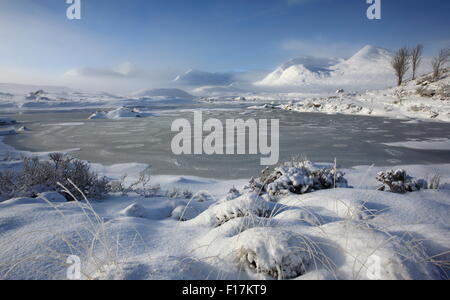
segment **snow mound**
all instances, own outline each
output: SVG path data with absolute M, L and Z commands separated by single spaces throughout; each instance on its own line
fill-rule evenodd
M 261 217 L 269 217 L 271 213 L 272 209 L 271 210 L 272 205 L 268 202 L 255 194 L 247 194 L 234 200 L 222 203 L 211 207 L 203 213 L 193 220 L 193 222 L 200 223 L 212 227 L 219 227 L 231 220 L 244 217 L 251 216 L 256 218 Z
M 297 278 L 305 274 L 307 269 L 311 263 L 313 254 L 308 250 L 311 248 L 306 241 L 306 239 L 292 232 L 271 228 L 254 228 L 246 231 L 235 237 L 235 252 L 239 262 L 251 270 L 257 273 L 266 274 L 275 279 L 281 280 Z
M 127 217 L 138 218 L 145 218 L 147 214 L 147 210 L 142 206 L 136 203 L 135 203 L 133 204 L 132 204 L 120 212 L 120 215 Z
M 90 120 L 101 119 L 108 119 L 117 120 L 129 118 L 142 118 L 151 116 L 155 115 L 150 113 L 145 113 L 138 110 L 125 107 L 121 107 L 109 112 L 99 111 L 96 112 L 89 117 Z
M 325 189 L 338 188 L 349 188 L 348 181 L 344 178 L 345 174 L 337 169 L 329 167 L 320 167 L 309 161 L 301 161 L 287 163 L 272 170 L 269 168 L 265 170 L 260 178 L 251 180 L 248 189 L 254 192 L 263 193 L 267 193 L 272 196 L 286 195 L 290 193 L 297 194 L 303 194 Z
M 64 196 L 59 193 L 55 192 L 46 192 L 38 194 L 38 198 L 54 203 L 63 203 L 67 202 L 67 200 Z

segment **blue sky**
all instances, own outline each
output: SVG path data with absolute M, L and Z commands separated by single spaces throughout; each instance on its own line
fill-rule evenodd
M 82 20 L 72 22 L 66 18 L 66 0 L 0 0 L 0 81 L 9 78 L 19 81 L 31 81 L 37 79 L 48 82 L 62 80 L 64 73 L 84 77 L 118 77 L 122 74 L 145 77 L 147 81 L 163 82 L 175 74 L 192 68 L 214 72 L 269 70 L 293 57 L 306 54 L 327 57 L 331 56 L 348 57 L 367 43 L 391 49 L 420 42 L 426 45 L 427 55 L 433 55 L 439 48 L 450 45 L 450 1 L 434 0 L 382 0 L 382 21 L 371 21 L 366 18 L 367 0 L 138 0 L 82 0 Z

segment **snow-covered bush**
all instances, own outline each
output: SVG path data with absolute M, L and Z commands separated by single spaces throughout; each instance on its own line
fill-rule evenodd
M 214 200 L 214 197 L 208 192 L 204 191 L 200 191 L 193 195 L 193 197 L 191 192 L 191 197 L 187 197 L 185 198 L 190 199 L 192 198 L 194 201 L 202 203 L 203 202 L 209 202 Z M 189 191 L 186 192 L 190 193 Z
M 428 88 L 424 86 L 420 86 L 422 87 L 417 88 L 416 93 L 422 97 L 434 97 L 436 95 L 436 91 Z
M 440 188 L 441 182 L 441 178 L 443 178 L 439 175 L 437 174 L 432 176 L 428 183 L 428 189 L 433 190 L 439 190 Z
M 140 196 L 145 198 L 149 198 L 157 195 L 161 190 L 161 186 L 158 184 L 154 185 L 150 185 L 151 177 L 151 166 L 139 173 L 138 179 L 132 182 L 127 184 L 128 175 L 124 175 L 120 180 L 110 182 L 111 192 L 114 193 L 120 193 L 124 196 L 126 196 L 130 193 L 134 193 Z
M 236 199 L 219 203 L 215 205 L 213 204 L 198 217 L 196 221 L 204 225 L 212 227 L 219 227 L 231 220 L 237 219 L 245 217 L 250 217 L 255 219 L 262 218 L 269 218 L 272 214 L 274 210 L 274 204 L 267 201 L 261 197 L 254 193 L 248 193 Z
M 27 95 L 26 100 L 37 101 L 41 98 L 40 97 L 46 94 L 48 94 L 43 90 L 39 90 L 35 92 L 31 92 Z
M 181 190 L 177 188 L 173 188 L 173 189 L 166 192 L 166 196 L 169 198 L 174 199 L 190 199 L 194 197 L 195 198 L 193 193 L 189 190 L 188 189 L 182 190 Z M 201 198 L 201 195 L 195 195 L 198 196 Z M 197 199 L 197 201 L 202 202 L 202 201 Z
M 273 169 L 268 168 L 264 170 L 260 178 L 252 178 L 246 189 L 262 194 L 267 193 L 272 196 L 286 195 L 290 193 L 297 194 L 303 194 L 325 189 L 340 188 L 349 188 L 348 181 L 344 178 L 345 174 L 333 167 L 319 167 L 307 160 L 294 160 Z
M 102 198 L 110 191 L 109 181 L 105 178 L 91 171 L 88 163 L 58 153 L 50 154 L 50 160 L 44 162 L 38 158 L 24 158 L 23 167 L 20 171 L 4 171 L 0 172 L 0 196 L 8 198 L 17 197 L 34 197 L 40 193 L 52 191 L 60 191 L 61 189 L 58 183 L 64 186 L 70 193 L 65 193 L 66 198 L 71 201 L 73 196 L 81 198 L 80 191 L 87 197 L 95 199 Z
M 233 188 L 231 188 L 226 197 L 226 200 L 229 201 L 239 198 L 242 195 L 240 191 L 233 186 Z
M 183 193 L 183 197 L 186 199 L 191 199 L 193 197 L 193 193 L 189 190 L 184 190 Z
M 153 116 L 153 114 L 140 112 L 140 110 L 136 108 L 126 107 L 121 107 L 116 109 L 109 112 L 102 111 L 98 111 L 94 113 L 88 118 L 89 120 L 104 119 L 108 119 L 117 120 L 131 118 L 142 118 L 150 116 Z
M 445 84 L 441 86 L 440 86 L 437 92 L 437 94 L 441 100 L 449 100 L 450 98 L 450 86 L 449 84 Z
M 255 228 L 245 231 L 236 237 L 237 245 L 236 255 L 239 262 L 250 270 L 254 272 L 266 275 L 279 280 L 293 279 L 301 276 L 305 274 L 308 267 L 313 260 L 314 253 L 311 252 L 313 248 L 306 242 L 307 240 L 293 233 L 273 228 Z
M 403 194 L 410 192 L 420 191 L 422 189 L 428 189 L 428 184 L 426 180 L 419 180 L 408 175 L 405 170 L 400 169 L 398 170 L 389 170 L 384 172 L 380 172 L 377 176 L 377 180 L 384 184 L 378 190 L 383 191 L 389 190 L 389 192 Z

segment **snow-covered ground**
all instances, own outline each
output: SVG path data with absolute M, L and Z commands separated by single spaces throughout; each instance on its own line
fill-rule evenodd
M 430 75 L 423 76 L 413 81 L 408 81 L 400 87 L 381 90 L 370 91 L 363 93 L 347 93 L 343 92 L 328 96 L 306 98 L 300 101 L 291 101 L 291 103 L 282 105 L 282 109 L 301 112 L 314 112 L 332 114 L 340 114 L 378 116 L 405 119 L 438 120 L 450 123 L 450 70 L 447 69 L 441 79 L 435 82 L 429 80 Z
M 402 166 L 412 175 L 422 178 L 429 178 L 435 174 L 441 174 L 441 190 L 428 190 L 402 195 L 377 191 L 376 174 L 384 169 L 363 166 L 345 170 L 348 183 L 354 189 L 331 189 L 300 195 L 287 195 L 274 202 L 243 189 L 249 180 L 222 181 L 182 176 L 153 176 L 151 184 L 161 184 L 161 192 L 147 198 L 131 192 L 127 195 L 113 194 L 100 201 L 66 203 L 63 197 L 55 193 L 40 194 L 37 198 L 10 199 L 0 203 L 0 279 L 66 279 L 67 271 L 75 260 L 67 260 L 74 255 L 80 258 L 82 277 L 86 279 L 413 279 L 448 279 L 450 255 L 450 165 L 424 166 Z M 108 167 L 96 164 L 92 169 L 116 181 L 128 173 L 127 181 L 133 182 L 147 166 L 142 164 L 122 164 Z M 11 147 L 0 143 L 0 170 L 18 168 L 21 164 L 11 155 L 7 160 L 6 152 L 15 153 Z M 180 196 L 172 198 L 163 192 L 175 189 L 192 191 L 188 198 Z M 233 187 L 240 190 L 227 193 Z
M 304 195 L 286 194 L 275 199 L 244 189 L 250 179 L 218 180 L 187 176 L 152 176 L 151 185 L 161 185 L 153 194 L 144 196 L 135 192 L 113 193 L 102 200 L 68 202 L 58 193 L 43 193 L 31 198 L 0 199 L 0 279 L 65 279 L 75 256 L 81 259 L 82 279 L 448 279 L 450 274 L 450 164 L 397 166 L 417 178 L 432 180 L 440 179 L 440 190 L 423 190 L 402 195 L 380 191 L 376 176 L 383 168 L 364 166 L 343 170 L 349 186 L 354 187 L 314 191 Z M 247 93 L 222 97 L 220 101 L 257 102 L 250 109 L 282 109 L 303 112 L 376 116 L 422 120 L 450 121 L 448 90 L 450 75 L 448 71 L 440 81 L 432 82 L 425 77 L 405 83 L 402 87 L 361 93 L 340 92 L 334 95 Z M 153 112 L 129 107 L 191 102 L 194 98 L 182 91 L 165 89 L 140 92 L 130 97 L 118 97 L 104 93 L 83 93 L 64 88 L 0 85 L 0 109 L 5 110 L 89 108 L 99 110 L 91 118 L 121 119 L 153 116 Z M 20 169 L 22 155 L 45 157 L 49 154 L 18 151 L 2 143 L 5 136 L 28 130 L 8 117 L 0 119 L 0 171 Z M 135 163 L 109 166 L 92 164 L 94 170 L 112 180 L 120 180 L 126 174 L 126 181 L 132 183 L 148 165 Z M 414 141 L 389 143 L 389 146 L 416 149 L 449 150 L 449 140 Z M 286 173 L 277 180 L 283 185 L 290 180 L 297 182 L 309 182 L 297 173 Z M 349 73 L 348 60 L 336 63 Z M 371 59 L 372 47 L 358 57 Z M 270 100 L 287 101 L 292 103 L 265 104 Z

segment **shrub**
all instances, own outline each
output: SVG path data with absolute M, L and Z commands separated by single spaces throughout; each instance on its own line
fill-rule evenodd
M 183 193 L 183 197 L 186 199 L 191 199 L 193 197 L 193 193 L 189 190 L 184 190 Z
M 349 188 L 348 181 L 344 178 L 345 174 L 334 167 L 318 167 L 309 161 L 293 160 L 273 169 L 268 168 L 263 171 L 261 177 L 256 179 L 252 178 L 246 189 L 262 194 L 267 193 L 272 196 L 277 196 L 291 193 L 296 194 L 303 194 L 325 189 L 340 188 Z
M 441 185 L 441 181 L 442 177 L 440 175 L 436 174 L 437 175 L 433 175 L 429 181 L 428 185 L 428 189 L 433 190 L 439 190 Z
M 36 197 L 38 193 L 53 191 L 60 191 L 61 189 L 58 183 L 66 187 L 70 193 L 64 192 L 67 200 L 73 200 L 72 196 L 82 196 L 76 187 L 89 198 L 97 199 L 102 198 L 110 191 L 109 181 L 104 177 L 100 177 L 95 173 L 90 170 L 89 164 L 80 160 L 58 153 L 50 154 L 48 161 L 43 161 L 36 157 L 30 158 L 28 157 L 24 158 L 22 171 L 4 171 L 0 172 L 0 195 L 7 198 L 18 197 Z M 69 182 L 72 181 L 76 188 Z
M 235 189 L 237 188 L 233 186 L 233 188 L 231 188 L 226 197 L 226 200 L 229 201 L 239 198 L 242 195 L 238 189 Z
M 420 95 L 422 97 L 434 97 L 436 95 L 436 91 L 431 89 L 429 89 L 426 87 L 419 87 L 416 91 L 418 95 Z
M 157 195 L 161 191 L 161 187 L 159 184 L 155 185 L 150 185 L 151 177 L 151 167 L 148 167 L 140 173 L 138 179 L 127 186 L 126 181 L 128 176 L 124 175 L 120 180 L 111 182 L 110 184 L 111 188 L 111 192 L 116 193 L 120 193 L 124 196 L 126 196 L 130 193 L 135 193 L 144 198 L 149 198 Z
M 450 99 L 450 86 L 449 84 L 445 84 L 441 86 L 440 86 L 437 92 L 437 94 L 442 100 L 446 100 Z
M 172 190 L 167 191 L 166 195 L 168 198 L 175 199 L 191 199 L 195 196 L 194 195 L 190 190 L 181 190 L 177 188 L 173 188 Z
M 424 180 L 418 180 L 408 175 L 405 170 L 400 169 L 395 171 L 393 170 L 389 170 L 384 172 L 380 172 L 377 176 L 377 180 L 384 184 L 378 189 L 381 191 L 385 191 L 389 188 L 389 192 L 403 194 L 410 192 L 420 191 L 422 189 L 428 189 L 428 183 Z

